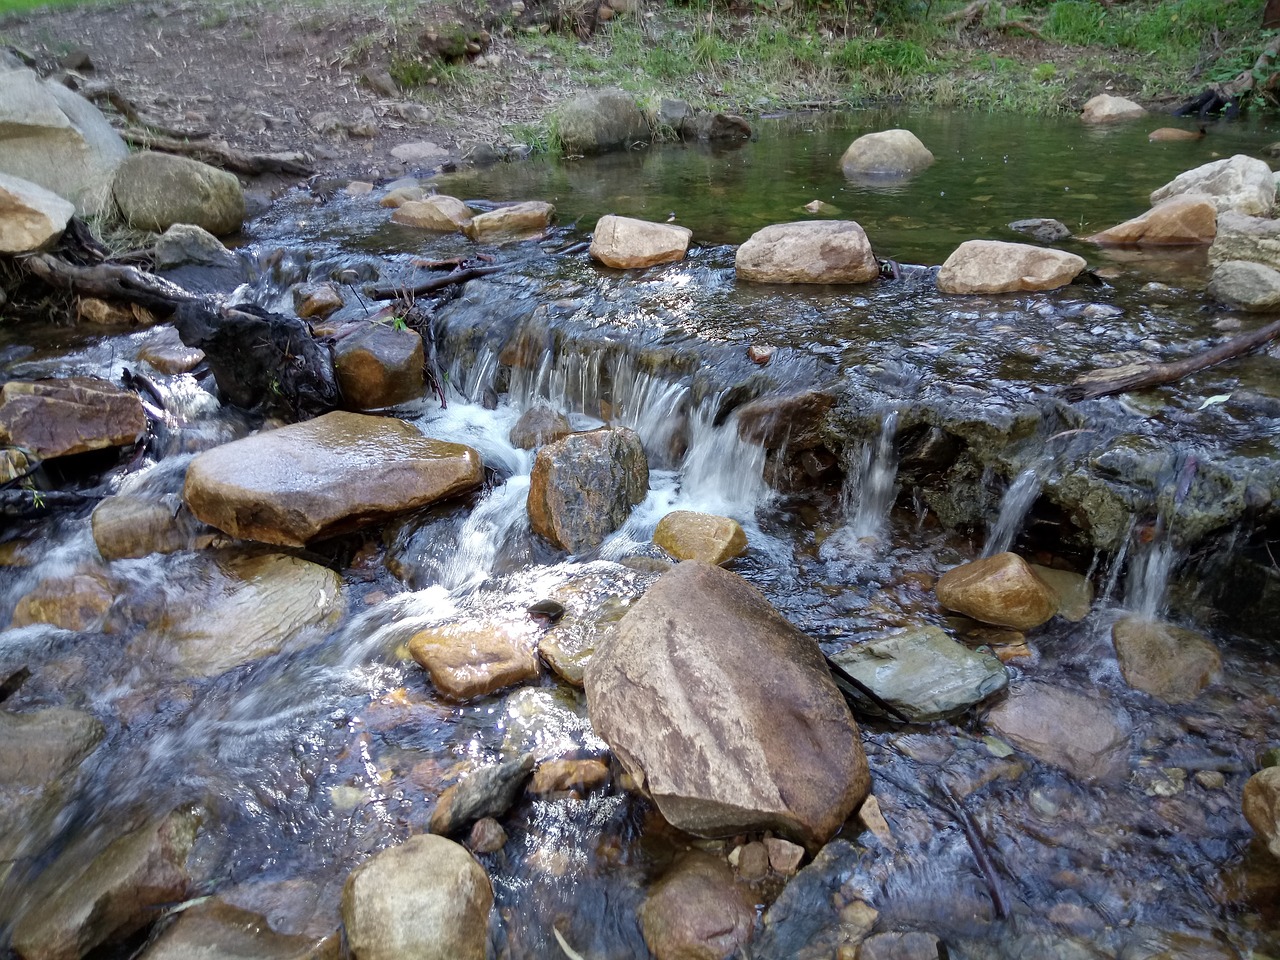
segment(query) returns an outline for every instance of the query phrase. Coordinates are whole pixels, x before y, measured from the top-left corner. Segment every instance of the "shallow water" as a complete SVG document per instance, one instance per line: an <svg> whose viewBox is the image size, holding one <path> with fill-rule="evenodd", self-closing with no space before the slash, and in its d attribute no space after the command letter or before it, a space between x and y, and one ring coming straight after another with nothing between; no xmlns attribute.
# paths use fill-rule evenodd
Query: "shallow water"
<svg viewBox="0 0 1280 960"><path fill-rule="evenodd" d="M8 530L35 545L33 566L0 568L0 616L41 578L89 568L109 575L122 598L103 632L75 633L36 626L0 632L0 678L24 664L34 673L5 709L65 704L95 713L109 731L46 823L27 836L0 900L0 927L40 903L41 884L63 884L46 866L75 838L113 835L129 819L196 800L210 810L195 856L195 892L259 902L302 880L308 893L290 908L334 926L341 882L370 853L424 829L439 790L476 765L533 751L539 757L604 755L579 691L550 679L459 707L441 701L403 648L419 629L478 612L532 634L527 605L560 594L584 610L631 603L653 578L617 561L650 557L653 527L672 508L724 513L744 524L751 550L732 565L830 654L904 624L931 623L982 641L973 624L947 617L932 598L933 578L983 550L983 528L946 529L922 492L896 483L899 413L922 401L950 407L979 426L1038 410L1020 449L979 481L989 523L1029 463L1047 483L1080 442L1101 445L1118 437L1173 446L1179 455L1156 485L1177 501L1188 463L1228 461L1274 476L1280 412L1276 358L1262 355L1149 394L1078 406L1083 424L1054 424L1051 390L1111 352L1170 360L1218 335L1203 293L1204 263L1173 256L1111 257L1068 240L1094 266L1119 267L1107 283L1044 294L958 299L939 296L926 269L970 237L1019 239L1003 226L1018 217L1053 216L1078 229L1099 229L1145 210L1147 194L1186 168L1275 140L1266 125L1222 125L1194 144L1146 144L1147 124L1102 131L1066 121L888 112L762 122L760 140L726 152L676 146L590 161L507 165L440 178L438 190L469 198L553 200L562 226L545 240L490 251L507 270L436 309L432 328L440 369L448 371L448 407L429 397L401 413L429 435L468 443L481 452L493 482L466 502L441 505L369 534L317 546L311 555L341 572L347 612L336 627L305 629L276 654L209 680L174 679L130 644L137 632L218 589L226 576L208 553L101 562L82 514ZM1280 877L1239 814L1239 792L1260 751L1280 738L1273 622L1230 629L1209 603L1171 604L1170 578L1194 579L1212 540L1190 559L1144 514L1098 555L1058 542L1032 490L1008 500L1032 525L1007 533L1015 547L1091 574L1101 597L1082 624L1056 620L1029 636L1029 653L1009 663L1013 684L1035 680L1087 693L1133 725L1130 779L1111 785L1085 784L987 738L979 710L956 721L906 729L864 718L874 789L894 837L885 842L850 821L841 836L855 845L832 889L880 910L879 930L921 929L942 937L953 956L1259 956L1280 950ZM687 844L648 804L616 787L582 797L524 798L504 820L510 843L483 860L498 897L491 938L497 956L561 957L553 929L587 958L646 956L635 914L648 885ZM548 399L586 428L608 419L638 430L653 464L649 497L597 552L567 560L533 538L522 510L532 458L506 438L520 412ZM462 238L431 238L391 225L373 200L341 197L323 205L298 192L250 227L248 254L289 250L242 295L284 309L288 284L346 269L411 272L410 259L474 253ZM864 225L879 256L923 267L868 287L802 290L735 283L731 247L763 224L807 217L800 207L821 198ZM764 450L739 440L733 409L745 396L816 386L862 392L868 430L845 450L834 478L800 492L772 493ZM1209 634L1224 652L1223 678L1192 704L1171 708L1124 685L1108 635L1121 614L1170 615ZM560 253L609 212L685 223L700 245L683 264L624 274ZM84 334L0 325L0 349L33 341L37 352L6 359L5 377L95 373L113 378L134 361L139 334ZM838 172L838 156L856 134L909 124L939 160L907 183L848 184ZM243 433L246 423L221 417L192 377L159 378L183 455ZM117 467L109 483L176 496L184 459ZM962 825L970 819L1010 908L1003 919ZM795 928L769 929L751 956L799 956ZM835 926L830 890L799 896L818 930ZM766 368L745 358L752 343L777 348ZM756 888L762 908L779 894L777 877ZM519 341L540 347L514 360L502 348ZM358 319L365 307L352 297L342 316ZM940 800L944 783L964 812Z"/></svg>

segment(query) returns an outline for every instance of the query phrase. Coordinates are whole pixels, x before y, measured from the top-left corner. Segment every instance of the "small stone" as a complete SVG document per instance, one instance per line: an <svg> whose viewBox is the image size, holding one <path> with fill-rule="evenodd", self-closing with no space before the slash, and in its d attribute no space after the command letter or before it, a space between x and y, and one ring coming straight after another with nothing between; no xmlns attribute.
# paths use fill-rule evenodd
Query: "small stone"
<svg viewBox="0 0 1280 960"><path fill-rule="evenodd" d="M938 581L936 591L939 602L949 609L988 623L1020 630L1028 630L1046 623L1058 609L1058 595L1019 557L1011 553L1002 553L948 570Z"/></svg>
<svg viewBox="0 0 1280 960"><path fill-rule="evenodd" d="M495 853L504 847L508 838L505 831L498 821L489 816L476 821L471 830L468 845L473 852L482 854Z"/></svg>
<svg viewBox="0 0 1280 960"><path fill-rule="evenodd" d="M842 935L848 942L856 944L864 940L873 928L879 917L879 912L863 901L855 899L840 909L839 917L842 928Z"/></svg>
<svg viewBox="0 0 1280 960"><path fill-rule="evenodd" d="M529 790L532 794L541 795L575 790L585 793L604 785L609 777L609 765L603 761L596 759L586 760L553 760L545 761L536 768Z"/></svg>
<svg viewBox="0 0 1280 960"><path fill-rule="evenodd" d="M489 694L505 687L536 679L540 672L532 641L505 624L473 622L433 627L417 633L409 643L409 652L416 661L427 670L438 692L444 697L459 701Z"/></svg>
<svg viewBox="0 0 1280 960"><path fill-rule="evenodd" d="M776 348L769 346L751 345L747 350L747 357L752 362L762 366L767 365L774 355Z"/></svg>
<svg viewBox="0 0 1280 960"><path fill-rule="evenodd" d="M334 284L326 282L301 284L293 290L294 305L298 316L304 319L325 319L345 304L341 294Z"/></svg>
<svg viewBox="0 0 1280 960"><path fill-rule="evenodd" d="M869 831L885 846L891 848L896 845L890 826L884 817L877 799L874 794L867 796L858 812L858 818L864 827Z"/></svg>
<svg viewBox="0 0 1280 960"><path fill-rule="evenodd" d="M568 419L560 412L545 404L537 404L524 412L509 433L509 439L512 445L521 449L532 450L549 443L554 443L573 432Z"/></svg>
<svg viewBox="0 0 1280 960"><path fill-rule="evenodd" d="M366 181L352 181L344 188L344 192L350 196L365 196L371 193L375 189L374 184Z"/></svg>
<svg viewBox="0 0 1280 960"><path fill-rule="evenodd" d="M534 759L531 754L518 759L481 767L459 782L449 787L440 794L430 820L430 830L435 834L450 835L485 817L496 818L504 815L514 803L533 768Z"/></svg>
<svg viewBox="0 0 1280 960"><path fill-rule="evenodd" d="M756 882L765 878L769 874L770 862L768 851L764 844L759 842L751 842L739 848L736 866L739 877L748 882Z"/></svg>
<svg viewBox="0 0 1280 960"><path fill-rule="evenodd" d="M782 838L771 837L765 839L763 843L768 853L770 867L781 876L791 876L797 871L803 859L805 852L803 847Z"/></svg>
<svg viewBox="0 0 1280 960"><path fill-rule="evenodd" d="M1195 773L1193 778L1198 785L1205 789L1212 790L1224 789L1226 782L1225 776L1222 772L1214 770L1200 770Z"/></svg>
<svg viewBox="0 0 1280 960"><path fill-rule="evenodd" d="M1145 109L1138 104L1126 98L1104 94L1100 94L1086 101L1081 117L1085 123L1096 124L1119 122L1136 119L1146 114Z"/></svg>
<svg viewBox="0 0 1280 960"><path fill-rule="evenodd" d="M538 201L529 201L498 208L474 217L470 225L464 228L466 235L475 242L493 243L525 239L541 235L555 218L555 207L549 203Z"/></svg>

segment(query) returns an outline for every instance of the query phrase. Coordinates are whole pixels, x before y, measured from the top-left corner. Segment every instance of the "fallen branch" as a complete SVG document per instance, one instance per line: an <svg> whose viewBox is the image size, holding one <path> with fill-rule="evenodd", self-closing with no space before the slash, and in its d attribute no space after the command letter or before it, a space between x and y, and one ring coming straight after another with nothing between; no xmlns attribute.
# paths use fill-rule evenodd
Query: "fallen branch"
<svg viewBox="0 0 1280 960"><path fill-rule="evenodd" d="M390 300L400 298L411 298L484 276L500 272L505 268L493 266L483 266L454 271L443 276L432 277L415 283L385 283L374 285L366 290L367 295L376 300Z"/></svg>
<svg viewBox="0 0 1280 960"><path fill-rule="evenodd" d="M1065 398L1071 401L1093 399L1119 393L1172 383L1194 373L1259 348L1280 335L1280 319L1248 334L1228 340L1218 346L1186 359L1169 363L1133 364L1112 368L1095 369L1077 378L1064 392Z"/></svg>
<svg viewBox="0 0 1280 960"><path fill-rule="evenodd" d="M195 294L175 284L135 267L103 263L85 266L70 263L51 254L41 253L22 258L18 261L26 271L47 284L79 294L139 304L149 310L166 316L174 311L178 305L199 299Z"/></svg>
<svg viewBox="0 0 1280 960"><path fill-rule="evenodd" d="M1241 101L1249 94L1257 92L1260 82L1270 85L1276 75L1276 61L1280 54L1280 34L1276 34L1260 53L1251 68L1240 73L1232 80L1219 84L1212 84L1197 96L1186 101L1173 112L1173 116L1187 116L1194 113L1202 119L1212 114L1226 110L1229 119L1239 113Z"/></svg>
<svg viewBox="0 0 1280 960"><path fill-rule="evenodd" d="M991 896L993 908L997 919L1006 919L1010 913L1008 900L1001 881L993 863L987 853L985 841L971 817L944 782L939 778L934 784L947 802L946 806L960 825Z"/></svg>
<svg viewBox="0 0 1280 960"><path fill-rule="evenodd" d="M307 176L313 172L309 157L302 153L284 153L252 154L234 149L224 142L199 140L194 142L158 135L138 126L121 131L122 137L132 145L155 151L185 156L237 173L248 175L275 173L297 176Z"/></svg>

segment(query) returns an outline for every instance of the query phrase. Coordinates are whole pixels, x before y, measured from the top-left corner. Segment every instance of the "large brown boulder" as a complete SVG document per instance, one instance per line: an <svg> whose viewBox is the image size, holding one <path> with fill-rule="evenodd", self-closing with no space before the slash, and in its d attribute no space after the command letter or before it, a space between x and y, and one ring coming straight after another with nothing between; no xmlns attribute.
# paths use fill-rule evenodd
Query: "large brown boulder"
<svg viewBox="0 0 1280 960"><path fill-rule="evenodd" d="M862 136L851 143L842 156L841 167L846 177L872 176L903 176L923 169L934 163L934 156L914 134L904 129L892 129Z"/></svg>
<svg viewBox="0 0 1280 960"><path fill-rule="evenodd" d="M301 546L310 541L342 533L476 488L484 476L479 454L469 447L428 438L404 421L337 411L318 418L238 440L199 454L188 467L183 496L195 517L234 536L278 545Z"/></svg>
<svg viewBox="0 0 1280 960"><path fill-rule="evenodd" d="M1216 678L1221 668L1221 657L1216 647L1201 634L1165 623L1136 617L1126 617L1113 624L1112 635L1121 672L1129 685L1171 704L1182 704L1194 700L1204 688Z"/></svg>
<svg viewBox="0 0 1280 960"><path fill-rule="evenodd" d="M540 673L533 636L509 628L501 623L463 622L429 628L416 634L409 643L409 653L430 675L433 683L442 696L455 700L464 700L490 693L501 688L536 679Z"/></svg>
<svg viewBox="0 0 1280 960"><path fill-rule="evenodd" d="M1265 217L1271 216L1275 204L1276 184L1267 162L1241 154L1229 158L1211 162L1183 173L1151 194L1150 199L1153 206L1177 195L1196 195L1214 204L1220 214L1230 211L1246 215Z"/></svg>
<svg viewBox="0 0 1280 960"><path fill-rule="evenodd" d="M1012 691L1006 700L988 712L985 723L997 734L1045 763L1064 769L1075 776L1087 780L1118 779L1127 775L1129 768L1129 727L1096 698L1038 683L1026 683Z"/></svg>
<svg viewBox="0 0 1280 960"><path fill-rule="evenodd" d="M40 250L53 243L62 233L75 210L74 205L49 190L27 180L0 173L0 254L20 254Z"/></svg>
<svg viewBox="0 0 1280 960"><path fill-rule="evenodd" d="M1244 786L1242 802L1244 817L1273 856L1280 858L1280 767L1268 767L1253 775Z"/></svg>
<svg viewBox="0 0 1280 960"><path fill-rule="evenodd" d="M857 727L815 642L782 618L756 590L739 577L719 567L688 560L662 576L620 622L587 664L584 681L592 724L633 779L651 795L665 818L679 829L702 836L723 836L769 829L814 848L834 834L869 791L869 774Z"/></svg>
<svg viewBox="0 0 1280 960"><path fill-rule="evenodd" d="M58 380L10 381L0 388L0 444L19 446L40 460L131 444L141 436L146 424L142 406L136 395L97 378L76 377Z"/></svg>
<svg viewBox="0 0 1280 960"><path fill-rule="evenodd" d="M739 523L730 518L688 511L673 511L659 520L652 541L678 560L699 560L714 564L724 563L739 556L746 551L748 543L746 535Z"/></svg>
<svg viewBox="0 0 1280 960"><path fill-rule="evenodd" d="M1193 245L1212 243L1216 234L1217 210L1214 204L1203 197L1192 194L1170 198L1138 217L1083 239L1104 246L1144 245L1149 246Z"/></svg>
<svg viewBox="0 0 1280 960"><path fill-rule="evenodd" d="M594 229L589 252L591 257L610 267L620 269L642 268L681 260L685 256L692 233L689 228L673 224L657 223L613 215L607 215L600 218Z"/></svg>
<svg viewBox="0 0 1280 960"><path fill-rule="evenodd" d="M971 240L963 243L949 256L938 274L937 285L941 292L951 294L987 294L1008 292L1053 290L1068 284L1086 267L1086 260L1074 254L1026 244L986 240Z"/></svg>
<svg viewBox="0 0 1280 960"><path fill-rule="evenodd" d="M735 271L740 279L757 282L778 283L850 284L867 282L879 276L879 265L864 231L856 221L805 221L770 225L759 230L739 247L735 257Z"/></svg>
<svg viewBox="0 0 1280 960"><path fill-rule="evenodd" d="M342 900L342 914L350 951L355 960L485 960L488 916L493 903L492 887L485 872L464 847L439 835L415 835L400 845L383 850L352 872L345 885Z"/></svg>
<svg viewBox="0 0 1280 960"><path fill-rule="evenodd" d="M557 546L574 553L597 546L626 520L633 506L643 501L648 489L648 461L638 436L626 427L573 434L539 449L532 473L527 502L531 526L535 532Z"/></svg>
<svg viewBox="0 0 1280 960"><path fill-rule="evenodd" d="M355 332L340 339L334 349L334 369L345 408L356 411L375 410L418 399L422 396L425 388L423 340L416 330L375 323L365 325Z"/></svg>
<svg viewBox="0 0 1280 960"><path fill-rule="evenodd" d="M641 908L640 917L644 940L656 960L721 960L735 955L752 937L755 919L754 898L747 888L739 885L726 862L695 850L681 859L654 884Z"/></svg>
<svg viewBox="0 0 1280 960"><path fill-rule="evenodd" d="M233 174L188 158L147 151L131 155L117 170L111 193L129 225L140 229L161 232L178 223L197 225L217 237L239 231L245 214L244 193L239 181Z"/></svg>
<svg viewBox="0 0 1280 960"><path fill-rule="evenodd" d="M946 572L938 581L935 589L939 601L944 607L983 622L1027 631L1046 622L1057 612L1059 601L1056 592L1037 575L1026 562L1014 554L1006 552L956 567Z"/></svg>

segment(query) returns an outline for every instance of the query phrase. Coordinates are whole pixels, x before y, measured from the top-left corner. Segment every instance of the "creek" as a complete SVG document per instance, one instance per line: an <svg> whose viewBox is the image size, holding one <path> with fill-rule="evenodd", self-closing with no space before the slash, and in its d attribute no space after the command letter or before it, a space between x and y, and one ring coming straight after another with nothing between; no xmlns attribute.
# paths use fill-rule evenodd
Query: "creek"
<svg viewBox="0 0 1280 960"><path fill-rule="evenodd" d="M987 542L1090 577L1098 596L1083 621L1051 620L1008 663L1012 686L1033 681L1085 693L1131 728L1128 778L1085 783L992 737L980 707L953 721L906 727L860 714L874 790L891 836L848 822L839 853L787 887L788 917L763 925L750 957L834 957L839 897L863 899L879 912L878 930L924 930L941 938L952 957L1257 957L1280 954L1280 867L1254 840L1240 812L1240 791L1263 751L1280 741L1280 576L1267 548L1280 529L1280 358L1260 353L1157 390L1068 406L1055 392L1084 369L1138 358L1172 360L1204 347L1242 317L1215 308L1205 294L1206 252L1103 251L1072 239L1057 244L1085 256L1096 277L1052 293L942 297L931 272L964 239L1018 239L1009 221L1052 216L1083 235L1143 213L1149 193L1184 170L1280 139L1264 122L1218 125L1200 142L1146 143L1151 123L1088 129L1071 120L872 111L762 120L758 140L732 149L669 146L587 160L506 164L437 177L437 191L480 203L541 198L556 204L559 226L544 240L484 249L502 269L435 307L430 333L448 404L429 396L397 412L430 436L466 443L481 452L489 477L482 492L307 552L340 573L346 610L335 624L305 628L276 653L210 678L174 679L130 642L149 610L188 603L219 574L195 551L106 563L97 557L86 512L61 511L5 531L28 560L0 568L0 623L40 580L105 569L119 589L117 626L83 634L36 625L0 632L0 679L25 666L32 675L3 705L9 711L65 704L95 715L106 737L31 826L0 889L0 931L62 881L66 850L103 843L127 825L195 801L209 812L193 853L195 887L306 928L336 926L343 880L368 855L425 829L436 795L459 775L500 758L604 756L580 691L552 678L460 706L442 701L403 647L416 631L472 611L524 622L526 607L565 589L584 609L641 595L660 552L649 542L659 518L677 508L732 516L747 530L749 553L730 564L830 655L908 624L935 624L975 645L1010 641L938 607L931 585L943 570L981 555ZM644 800L615 786L578 796L521 799L503 819L508 845L479 858L495 885L492 943L498 957L563 957L558 936L591 960L648 956L636 914L649 885L687 844ZM651 490L623 527L591 554L567 559L531 535L524 509L533 457L507 440L521 412L548 401L583 429L608 421L637 430L651 459ZM473 243L393 225L375 198L294 191L248 227L242 254L259 266L242 297L288 313L293 284L340 273L408 275L411 260L474 255ZM899 276L859 287L793 288L736 282L732 247L766 224L802 219L814 199L863 225L877 255L900 263ZM1172 707L1125 684L1109 636L1116 619L1134 613L1196 627L1222 651L1222 677L1191 703ZM191 376L156 377L169 417L163 455L109 468L111 488L175 497L193 452L244 434L254 424L218 406ZM118 380L144 335L25 321L0 327L3 378L91 374ZM683 262L631 273L604 269L570 249L608 212L691 227L696 245ZM808 390L835 397L823 442L805 451L742 439L735 412L744 401ZM935 165L906 181L852 183L839 174L839 155L856 135L909 126L936 155ZM997 909L965 828L975 830L1009 901L1008 917ZM775 876L755 885L762 915L784 888ZM747 358L751 345L774 349L766 366ZM366 306L351 296L341 315L358 320ZM131 956L139 939L102 956Z"/></svg>

